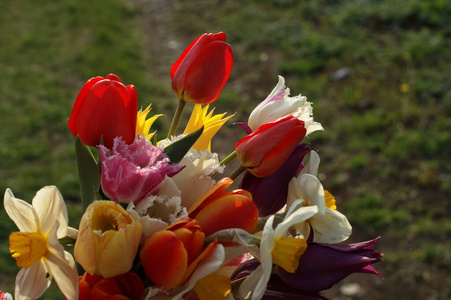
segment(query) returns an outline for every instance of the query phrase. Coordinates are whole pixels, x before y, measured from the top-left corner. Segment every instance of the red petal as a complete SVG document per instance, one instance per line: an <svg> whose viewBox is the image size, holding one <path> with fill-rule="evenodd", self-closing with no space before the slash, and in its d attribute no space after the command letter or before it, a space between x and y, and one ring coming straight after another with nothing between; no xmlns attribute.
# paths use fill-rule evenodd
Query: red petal
<svg viewBox="0 0 451 300"><path fill-rule="evenodd" d="M188 256L182 242L178 240L173 232L165 230L162 230L152 235L144 244L141 250L140 255L141 262L148 278L153 281L156 285L161 286L168 290L178 286L181 282L182 277L187 267Z"/></svg>

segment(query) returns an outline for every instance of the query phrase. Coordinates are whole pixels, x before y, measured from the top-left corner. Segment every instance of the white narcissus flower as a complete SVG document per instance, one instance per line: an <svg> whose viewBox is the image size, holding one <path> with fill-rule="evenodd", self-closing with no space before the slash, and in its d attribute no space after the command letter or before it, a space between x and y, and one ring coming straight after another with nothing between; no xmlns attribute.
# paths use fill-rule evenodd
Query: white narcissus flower
<svg viewBox="0 0 451 300"><path fill-rule="evenodd" d="M287 207L291 207L295 201L301 199L303 200L301 205L305 207L312 206L318 207L318 214L309 219L307 222L296 224L297 231L305 236L309 236L310 226L314 231L313 242L334 244L341 242L347 239L351 234L352 228L346 216L336 210L335 200L331 194L324 190L322 185L318 178L310 174L302 174L292 179L289 184L287 203Z"/></svg>
<svg viewBox="0 0 451 300"><path fill-rule="evenodd" d="M312 106L305 96L300 95L292 97L289 97L290 93L290 89L285 87L285 78L279 75L279 80L277 85L264 101L261 102L251 113L248 122L249 127L253 130L255 130L262 125L287 115L292 115L305 123L305 128L307 129L306 136L315 131L324 130L321 124L314 121L313 117Z"/></svg>
<svg viewBox="0 0 451 300"><path fill-rule="evenodd" d="M4 196L4 206L9 216L19 228L20 232L13 232L10 236L10 251L21 269L16 277L15 290L15 299L38 299L50 285L52 278L54 278L59 288L68 300L78 299L78 276L72 255L64 250L58 239L66 237L68 226L68 218L66 206L60 193L55 186L47 186L38 191L32 201L32 205L20 199L15 198L11 190L7 189Z"/></svg>
<svg viewBox="0 0 451 300"><path fill-rule="evenodd" d="M252 300L258 300L262 298L265 292L267 284L270 278L272 270L272 265L274 262L289 272L294 273L298 265L300 257L308 247L304 236L299 236L298 238L288 237L288 231L292 225L304 222L311 218L318 213L318 208L315 206L301 207L295 210L294 209L303 201L299 200L289 209L283 221L273 229L274 215L270 216L265 224L260 245L260 257L259 259L261 263L242 283L239 290L241 297L248 299L249 294L252 293Z"/></svg>

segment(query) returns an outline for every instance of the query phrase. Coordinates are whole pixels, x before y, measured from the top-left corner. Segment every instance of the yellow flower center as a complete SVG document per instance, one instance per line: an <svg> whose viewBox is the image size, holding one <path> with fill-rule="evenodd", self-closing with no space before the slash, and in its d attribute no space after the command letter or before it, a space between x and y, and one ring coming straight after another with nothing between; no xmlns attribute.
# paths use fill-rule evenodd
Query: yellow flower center
<svg viewBox="0 0 451 300"><path fill-rule="evenodd" d="M307 248L307 244L305 240L306 239L283 237L279 237L274 240L275 243L271 253L272 255L273 262L281 267L287 271L287 272L294 273L298 267L300 258Z"/></svg>
<svg viewBox="0 0 451 300"><path fill-rule="evenodd" d="M93 207L92 214L90 218L90 226L92 229L101 231L103 233L109 231L116 231L120 229L126 229L127 225L132 223L132 219L128 213L119 205L111 201L98 201L97 204Z"/></svg>
<svg viewBox="0 0 451 300"><path fill-rule="evenodd" d="M13 232L10 236L9 240L10 242L10 253L12 253L12 257L16 259L17 265L22 268L28 268L36 262L40 260L47 252L47 242L45 237L41 233L35 232Z"/></svg>
<svg viewBox="0 0 451 300"><path fill-rule="evenodd" d="M331 208L329 209L337 210L336 201L334 197L331 193L326 190L325 191L325 201L326 207Z"/></svg>

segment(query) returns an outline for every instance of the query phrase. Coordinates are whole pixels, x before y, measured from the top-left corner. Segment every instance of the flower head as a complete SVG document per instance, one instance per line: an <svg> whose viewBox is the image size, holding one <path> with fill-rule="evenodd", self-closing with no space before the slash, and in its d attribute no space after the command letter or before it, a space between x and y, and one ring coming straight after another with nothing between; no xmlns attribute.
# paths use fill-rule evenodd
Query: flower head
<svg viewBox="0 0 451 300"><path fill-rule="evenodd" d="M112 200L116 202L127 203L131 202L136 203L152 193L156 193L159 185L166 176L172 176L178 173L183 167L170 163L169 159L162 148L154 146L146 142L145 137L139 137L129 146L119 138L115 139L113 148L111 150L104 146L99 146L102 165L101 178L102 189L107 196Z"/></svg>
<svg viewBox="0 0 451 300"><path fill-rule="evenodd" d="M216 100L229 77L232 69L233 61L233 56L231 46L225 42L226 38L225 34L221 32L216 34L203 34L191 43L184 51L171 68L172 89L180 100L200 104L208 104Z"/></svg>
<svg viewBox="0 0 451 300"><path fill-rule="evenodd" d="M151 127L155 121L157 119L161 116L163 116L163 114L161 114L155 115L148 119L146 119L150 111L152 105L148 105L144 111L140 110L137 115L136 130L136 134L145 137L150 141L154 135L156 133L154 132L150 132Z"/></svg>
<svg viewBox="0 0 451 300"><path fill-rule="evenodd" d="M308 102L305 96L300 95L293 97L289 97L290 93L289 89L285 87L285 78L279 75L279 82L267 98L258 105L251 113L248 122L249 126L254 130L264 124L287 115L292 115L304 122L306 130L306 135L318 130L323 130L321 123L314 122L312 114L312 107L310 102Z"/></svg>
<svg viewBox="0 0 451 300"><path fill-rule="evenodd" d="M134 214L130 214L126 211L118 204L111 201L94 201L87 209L80 222L79 234L75 244L74 253L76 259L86 271L92 274L100 275L106 278L113 277L128 272L131 268L138 249L139 243L141 239L142 227Z"/></svg>
<svg viewBox="0 0 451 300"><path fill-rule="evenodd" d="M21 231L12 233L10 237L10 250L18 265L21 269L16 277L15 299L35 299L40 297L48 287L53 277L67 299L78 299L77 271L72 256L64 250L58 239L65 237L67 232L68 224L67 210L61 194L55 186L47 186L38 191L31 204L14 197L10 189L5 190L4 201L5 210Z"/></svg>
<svg viewBox="0 0 451 300"><path fill-rule="evenodd" d="M248 135L243 138L235 145L237 156L241 164L250 173L257 177L266 177L274 173L277 169L281 167L286 160L294 151L305 135L306 131L304 123L293 116L289 115L280 118L271 122L264 124Z"/></svg>
<svg viewBox="0 0 451 300"><path fill-rule="evenodd" d="M192 147L198 151L206 150L211 151L211 141L213 137L219 130L223 126L226 121L230 119L233 115L223 118L225 115L225 113L216 115L213 115L214 109L208 112L209 105L206 105L203 109L200 104L196 104L193 110L190 118L183 134L188 134L193 132L199 129L204 125L204 129L202 134Z"/></svg>
<svg viewBox="0 0 451 300"><path fill-rule="evenodd" d="M117 76L113 74L109 74L105 78L101 77L91 78L83 87L76 99L68 123L69 128L75 137L79 136L83 144L91 146L96 146L100 144L102 139L105 146L109 148L113 146L113 141L116 137L120 137L128 144L134 141L135 135L137 113L137 93L136 89L133 85L125 86Z"/></svg>

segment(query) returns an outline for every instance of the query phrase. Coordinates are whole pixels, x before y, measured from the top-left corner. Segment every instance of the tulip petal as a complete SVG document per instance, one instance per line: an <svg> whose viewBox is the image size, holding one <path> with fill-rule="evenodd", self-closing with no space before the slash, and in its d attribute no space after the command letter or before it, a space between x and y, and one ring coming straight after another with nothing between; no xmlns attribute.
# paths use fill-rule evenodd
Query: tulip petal
<svg viewBox="0 0 451 300"><path fill-rule="evenodd" d="M65 256L64 258L57 255L50 254L46 255L46 262L48 265L48 271L53 277L59 288L66 298L70 300L74 299L74 300L78 299L78 277L77 272L75 268L75 263L71 255L67 252L65 252Z"/></svg>
<svg viewBox="0 0 451 300"><path fill-rule="evenodd" d="M195 217L195 218L199 223L206 236L223 229L232 228L240 228L252 233L256 229L258 218L258 210L250 195L235 195L231 194L228 196L222 197L218 199L202 209Z"/></svg>
<svg viewBox="0 0 451 300"><path fill-rule="evenodd" d="M206 192L188 208L188 213L190 214L194 211L199 208L199 209L205 206L209 203L213 201L220 195L226 193L226 191L230 186L233 182L233 180L227 177L223 178L217 182Z"/></svg>
<svg viewBox="0 0 451 300"><path fill-rule="evenodd" d="M55 221L58 221L59 225L57 233L57 237L61 238L65 237L67 233L68 219L67 211L65 203L61 194L58 189L54 186L47 186L38 191L32 201L33 206L36 210L38 216L39 216L41 227L42 232L46 234L50 232L55 225Z"/></svg>
<svg viewBox="0 0 451 300"><path fill-rule="evenodd" d="M252 194L252 199L258 208L260 217L268 216L268 215L273 214L280 210L287 202L288 186L291 179L296 176L297 171L300 166L305 155L313 150L303 143L295 149L291 155L280 168L271 175L263 178L259 178L246 171L239 186Z"/></svg>
<svg viewBox="0 0 451 300"><path fill-rule="evenodd" d="M15 300L30 300L39 298L46 290L50 285L52 277L50 275L47 279L47 272L43 263L42 262L38 262L27 268L22 268L19 272L16 278L15 287Z"/></svg>
<svg viewBox="0 0 451 300"><path fill-rule="evenodd" d="M4 199L4 203L5 209L8 215L13 221L21 232L35 232L38 230L39 218L36 211L34 207L28 203L20 199L14 197L14 195L9 188L5 190Z"/></svg>
<svg viewBox="0 0 451 300"><path fill-rule="evenodd" d="M181 282L187 268L188 256L184 246L182 242L178 240L173 232L165 230L162 230L152 235L145 243L140 253L140 258L147 277L157 285L161 286L168 290L178 286Z"/></svg>

